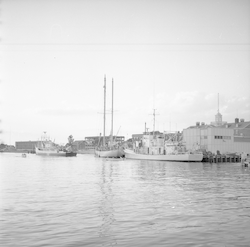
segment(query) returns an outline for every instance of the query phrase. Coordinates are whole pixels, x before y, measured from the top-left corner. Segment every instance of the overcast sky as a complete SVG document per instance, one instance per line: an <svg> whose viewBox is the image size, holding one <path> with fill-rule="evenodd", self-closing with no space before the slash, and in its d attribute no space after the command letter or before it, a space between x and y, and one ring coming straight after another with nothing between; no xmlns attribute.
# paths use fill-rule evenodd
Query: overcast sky
<svg viewBox="0 0 250 247"><path fill-rule="evenodd" d="M104 74L107 79L107 113L111 108L111 84L114 77L114 134L123 135L128 139L134 133L143 133L145 121L149 130L153 130L153 109L156 109L156 129L161 131L182 130L200 121L208 124L213 121L218 110L218 92L219 94L219 110L223 117L223 121L233 122L236 117L250 121L250 1L246 0L175 0L171 1L165 0L45 0L38 1L28 0L3 0L0 5L1 11L1 50L0 117L1 141L8 144L13 144L17 141L38 140L44 130L58 143L66 143L68 135L72 134L75 140L82 140L87 136L98 135L103 132L103 94ZM110 133L111 114L107 114L106 134Z"/></svg>

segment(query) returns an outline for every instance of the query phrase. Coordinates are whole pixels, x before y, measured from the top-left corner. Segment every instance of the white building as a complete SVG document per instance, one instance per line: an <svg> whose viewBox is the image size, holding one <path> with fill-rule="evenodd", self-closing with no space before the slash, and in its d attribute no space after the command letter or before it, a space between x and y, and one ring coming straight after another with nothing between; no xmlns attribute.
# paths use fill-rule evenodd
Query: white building
<svg viewBox="0 0 250 247"><path fill-rule="evenodd" d="M236 118L234 123L227 123L222 121L222 115L218 112L215 117L215 122L213 122L209 125L202 123L197 122L196 125L183 130L183 140L186 145L187 149L192 149L198 145L203 149L211 152L216 154L218 150L221 154L235 152L241 153L243 152L250 153L250 121L246 122L242 118L239 122L239 118Z"/></svg>

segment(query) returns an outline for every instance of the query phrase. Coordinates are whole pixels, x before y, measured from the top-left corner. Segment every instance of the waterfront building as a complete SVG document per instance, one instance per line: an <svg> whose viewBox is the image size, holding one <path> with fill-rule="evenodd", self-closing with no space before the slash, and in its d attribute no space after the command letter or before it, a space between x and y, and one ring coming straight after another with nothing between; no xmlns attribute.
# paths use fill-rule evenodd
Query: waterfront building
<svg viewBox="0 0 250 247"><path fill-rule="evenodd" d="M15 146L17 151L24 151L31 152L35 152L35 145L36 147L39 141L17 141L16 143L15 141Z"/></svg>
<svg viewBox="0 0 250 247"><path fill-rule="evenodd" d="M218 112L215 117L215 121L207 125L203 122L200 124L198 121L195 126L191 126L188 128L183 130L183 140L188 150L198 145L201 149L217 154L218 152L222 154L229 153L250 153L250 121L245 121L242 119L235 118L235 121L231 123L223 122L222 119L222 115Z"/></svg>
<svg viewBox="0 0 250 247"><path fill-rule="evenodd" d="M88 154L94 153L94 149L95 147L94 143L90 142L91 141L84 139L86 140L78 140L74 141L73 145L77 148L76 149L77 153Z"/></svg>
<svg viewBox="0 0 250 247"><path fill-rule="evenodd" d="M15 152L16 150L15 146L11 145L3 144L4 143L0 144L0 152Z"/></svg>
<svg viewBox="0 0 250 247"><path fill-rule="evenodd" d="M15 147L17 151L30 152L35 152L35 147L37 146L41 146L41 143L44 141L18 141L16 142L15 143ZM60 145L54 144L57 146L58 146Z"/></svg>
<svg viewBox="0 0 250 247"><path fill-rule="evenodd" d="M73 143L73 144L76 148L76 150L80 150L85 149L86 145L86 141L84 140L75 140Z"/></svg>

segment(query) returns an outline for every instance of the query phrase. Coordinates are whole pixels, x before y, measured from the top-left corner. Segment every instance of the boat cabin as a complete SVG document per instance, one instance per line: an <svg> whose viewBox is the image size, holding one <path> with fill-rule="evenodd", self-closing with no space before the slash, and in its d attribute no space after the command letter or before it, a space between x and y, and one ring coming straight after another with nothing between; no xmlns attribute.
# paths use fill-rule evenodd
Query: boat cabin
<svg viewBox="0 0 250 247"><path fill-rule="evenodd" d="M186 149L184 145L179 141L178 141L171 136L167 136L164 134L160 134L156 135L144 134L146 135L142 135L142 137L137 139L133 142L133 148L134 152L141 154L161 155L182 153L186 152Z"/></svg>

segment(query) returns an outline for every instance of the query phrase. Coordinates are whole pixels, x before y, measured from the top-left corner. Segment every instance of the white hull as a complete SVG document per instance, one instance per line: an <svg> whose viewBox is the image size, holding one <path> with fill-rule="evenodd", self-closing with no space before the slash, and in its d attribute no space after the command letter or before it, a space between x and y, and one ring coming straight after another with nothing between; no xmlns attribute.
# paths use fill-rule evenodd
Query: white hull
<svg viewBox="0 0 250 247"><path fill-rule="evenodd" d="M123 156L124 156L124 154L123 150L117 149L113 150L95 150L95 154L97 157L106 158L119 158Z"/></svg>
<svg viewBox="0 0 250 247"><path fill-rule="evenodd" d="M62 151L54 150L44 150L38 149L36 146L36 153L37 155L50 156L66 156L66 152Z"/></svg>
<svg viewBox="0 0 250 247"><path fill-rule="evenodd" d="M203 158L203 154L198 153L196 154L191 154L187 153L179 154L153 155L147 154L139 154L134 152L134 151L127 149L124 150L125 154L125 158L130 159L148 160L165 161L182 161L193 162L193 161L197 162L201 162Z"/></svg>

